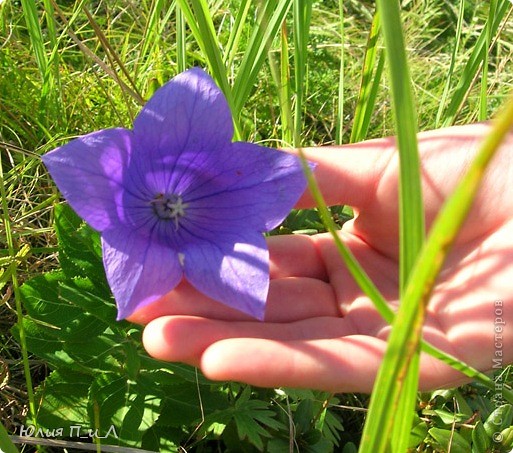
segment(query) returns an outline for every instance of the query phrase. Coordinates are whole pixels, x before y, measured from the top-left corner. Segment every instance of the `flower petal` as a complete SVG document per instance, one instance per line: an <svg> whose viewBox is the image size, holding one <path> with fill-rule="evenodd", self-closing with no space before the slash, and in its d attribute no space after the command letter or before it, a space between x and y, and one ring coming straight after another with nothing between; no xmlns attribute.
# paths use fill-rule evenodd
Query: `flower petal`
<svg viewBox="0 0 513 453"><path fill-rule="evenodd" d="M221 155L217 169L218 174L210 179L198 179L196 187L190 187L184 197L184 202L188 204L188 220L196 224L201 223L208 224L212 230L225 229L229 222L235 230L243 227L256 229L262 232L275 228L283 221L306 188L306 182L299 158L284 152L248 143L238 142L226 148L225 155ZM229 158L223 159L227 154Z"/></svg>
<svg viewBox="0 0 513 453"><path fill-rule="evenodd" d="M265 306L269 285L269 255L265 238L260 234L243 233L237 238L220 237L216 242L200 241L186 245L184 249L184 269L186 278L196 289L215 300L251 315L261 321L264 317Z"/></svg>
<svg viewBox="0 0 513 453"><path fill-rule="evenodd" d="M123 228L105 231L102 235L103 259L108 281L117 303L118 309L118 319L126 318L137 309L147 305L161 297L174 288L182 278L183 273L177 253L172 249L161 243L153 237L149 238L138 235L135 231Z"/></svg>
<svg viewBox="0 0 513 453"><path fill-rule="evenodd" d="M134 121L134 134L144 153L138 156L137 164L139 171L146 175L148 185L154 190L165 190L190 167L194 168L197 162L201 163L209 154L212 149L230 143L233 135L233 124L230 109L223 94L211 77L199 68L194 68L180 74L157 90ZM176 163L182 153L186 153L178 167Z"/></svg>
<svg viewBox="0 0 513 453"><path fill-rule="evenodd" d="M123 185L124 170L127 166L129 161L132 147L132 133L127 130L118 128L105 130L89 134L76 139L44 155L42 159L61 192L74 210L95 229L101 231L118 225L123 215L122 209L118 207L124 190Z"/></svg>

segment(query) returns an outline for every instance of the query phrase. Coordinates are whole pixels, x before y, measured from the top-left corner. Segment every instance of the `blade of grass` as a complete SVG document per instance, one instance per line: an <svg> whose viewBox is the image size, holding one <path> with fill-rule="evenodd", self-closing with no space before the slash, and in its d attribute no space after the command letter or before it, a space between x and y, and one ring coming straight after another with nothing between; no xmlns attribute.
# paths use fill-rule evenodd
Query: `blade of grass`
<svg viewBox="0 0 513 453"><path fill-rule="evenodd" d="M159 19L164 7L164 0L152 0L149 10L149 15L148 20L142 33L142 40L137 60L138 62L146 60L152 52L152 49L157 45L159 38L158 32L159 26ZM136 69L135 74L139 73Z"/></svg>
<svg viewBox="0 0 513 453"><path fill-rule="evenodd" d="M446 105L448 96L452 81L456 60L459 50L461 44L461 40L466 0L460 0L459 4L455 38L455 43L451 54L451 58L443 91L440 101L435 121L435 128L439 127L443 111Z"/></svg>
<svg viewBox="0 0 513 453"><path fill-rule="evenodd" d="M344 122L344 88L345 66L345 37L344 14L344 4L343 0L339 0L339 17L341 42L339 75L338 90L337 117L336 123L335 140L335 144L343 144Z"/></svg>
<svg viewBox="0 0 513 453"><path fill-rule="evenodd" d="M305 92L305 82L307 74L307 60L309 33L312 11L312 0L298 0L294 2L293 11L294 60L294 90L296 94L294 116L293 142L295 147L299 147L301 142L301 134L303 119L303 104Z"/></svg>
<svg viewBox="0 0 513 453"><path fill-rule="evenodd" d="M400 171L399 188L399 203L400 207L399 224L400 249L399 274L399 290L401 297L400 311L413 311L415 321L422 326L424 315L423 311L417 309L415 300L409 301L403 300L404 289L423 243L425 234L424 217L417 138L417 118L413 98L409 68L406 53L401 20L399 2L389 2L385 0L378 0L377 5L382 24L382 29L389 68L393 111L396 127ZM389 447L394 451L407 443L413 419L418 380L420 348L420 331L406 330L400 324L401 319L396 316L390 339L394 334L400 339L394 343L389 341L383 362L378 373L364 430L364 437L360 447L361 452L376 452L385 451L389 442L395 442ZM401 431L394 427L393 419L397 412L403 417ZM395 361L400 370L402 374L396 372ZM390 385L383 391L383 383Z"/></svg>
<svg viewBox="0 0 513 453"><path fill-rule="evenodd" d="M22 0L21 4L31 44L39 71L41 76L42 82L39 110L39 121L46 125L48 117L55 117L59 118L58 113L59 110L55 88L57 87L54 77L58 72L58 63L56 63L57 54L55 29L52 20L47 21L47 25L50 37L53 47L53 56L50 62L45 44L36 2L28 0Z"/></svg>
<svg viewBox="0 0 513 453"><path fill-rule="evenodd" d="M412 270L404 295L403 300L395 320L389 340L389 344L383 363L388 366L381 366L375 386L380 392L380 397L372 399L362 439L361 451L376 452L385 451L383 433L387 433L393 420L393 414L390 410L394 405L397 393L397 387L407 373L408 363L403 357L411 357L418 348L422 327L422 318L417 313L424 312L437 276L441 269L450 248L470 209L487 166L504 138L513 125L513 96L494 122L494 127L485 139L477 155L453 193L443 206L435 221L417 262Z"/></svg>
<svg viewBox="0 0 513 453"><path fill-rule="evenodd" d="M230 68L232 65L239 46L240 40L244 29L251 4L251 0L243 0L238 8L238 12L231 30L228 42L226 46L224 54L223 59L227 68Z"/></svg>
<svg viewBox="0 0 513 453"><path fill-rule="evenodd" d="M243 106L250 94L257 79L260 70L269 51L270 46L273 40L277 35L288 11L292 4L292 0L270 0L261 4L261 9L249 40L234 83L233 92L235 103L234 113L239 114Z"/></svg>
<svg viewBox="0 0 513 453"><path fill-rule="evenodd" d="M124 75L129 85L138 98L143 99L132 77L117 53L110 44L107 38L100 27L96 22L94 18L86 7L84 5L82 9L86 16L106 55L113 72L116 73L116 81L121 81L121 78L117 74L114 69L117 66ZM134 117L130 109L130 104L125 95L125 91L121 89L121 92L125 98L132 121Z"/></svg>
<svg viewBox="0 0 513 453"><path fill-rule="evenodd" d="M60 68L59 39L58 41L55 20L55 13L52 4L50 0L43 0L43 7L48 38L49 36L50 55L48 59L48 65L49 77L51 73L51 79L49 82L49 90L53 91L50 94L53 105L51 106L55 111L55 117L56 123L64 126L65 118L65 110L62 101L62 90L60 76Z"/></svg>
<svg viewBox="0 0 513 453"><path fill-rule="evenodd" d="M21 0L21 4L23 11L23 15L25 19L29 36L40 74L42 79L45 81L48 67L48 60L46 52L42 30L40 25L36 2L29 0Z"/></svg>
<svg viewBox="0 0 513 453"><path fill-rule="evenodd" d="M14 238L12 234L7 195L5 188L2 157L2 153L0 153L0 196L5 238L10 257L14 260L11 267L11 273L10 277L13 289L19 333L19 342L22 355L23 370L26 384L29 409L33 424L37 427L37 415L30 366L23 320L24 317L18 280L16 255L18 250Z"/></svg>
<svg viewBox="0 0 513 453"><path fill-rule="evenodd" d="M142 33L142 42L137 59L137 63L134 69L134 77L137 81L142 76L151 72L150 68L155 64L156 57L159 53L159 48L161 41L166 39L166 27L169 23L170 18L176 8L176 0L169 2L162 0L152 0L148 16L148 20ZM157 75L160 86L165 82ZM177 14L176 19L178 34L179 18ZM165 11L164 17L160 18L164 11ZM168 2L167 10L164 9Z"/></svg>
<svg viewBox="0 0 513 453"><path fill-rule="evenodd" d="M475 79L477 78L483 60L484 54L489 52L497 40L499 27L506 14L511 12L511 4L509 0L498 0L495 16L491 22L491 32L495 37L489 48L486 45L487 36L490 31L487 27L484 27L474 46L470 57L463 70L462 75L454 92L451 96L451 101L443 116L442 126L448 126L454 124L461 108L466 99Z"/></svg>
<svg viewBox="0 0 513 453"><path fill-rule="evenodd" d="M381 26L379 13L377 11L374 15L367 42L359 93L354 115L353 125L350 138L351 143L359 142L365 139L367 135L370 123L371 117L375 107L377 94L383 71L385 61L383 51L379 52L379 59L376 66L376 59L378 55L378 43Z"/></svg>
<svg viewBox="0 0 513 453"><path fill-rule="evenodd" d="M129 94L138 104L143 105L144 103L144 99L124 82L119 77L113 69L106 64L79 39L77 35L72 32L70 28L71 23L75 20L78 15L77 10L69 21L66 18L64 14L57 4L55 0L50 0L57 14L64 24L66 28L67 33L84 54L86 56L95 62L107 74L113 78L123 91ZM82 0L78 7L81 7L86 1Z"/></svg>
<svg viewBox="0 0 513 453"><path fill-rule="evenodd" d="M180 7L176 6L175 8L176 20L176 32L177 54L177 58L178 72L180 73L186 70L187 66L186 31L186 22L182 11Z"/></svg>
<svg viewBox="0 0 513 453"><path fill-rule="evenodd" d="M4 453L18 453L18 449L16 447L12 442L10 439L8 434L4 426L0 422L0 451Z"/></svg>
<svg viewBox="0 0 513 453"><path fill-rule="evenodd" d="M240 137L241 129L239 121L239 111L236 107L234 93L228 81L226 70L221 52L221 46L218 40L211 15L207 4L205 0L176 0L179 6L197 43L205 56L212 75L225 95L232 112L236 136Z"/></svg>
<svg viewBox="0 0 513 453"><path fill-rule="evenodd" d="M287 23L284 21L281 28L281 49L279 61L279 67L275 60L273 52L270 52L268 58L273 79L277 87L279 102L281 123L282 139L283 143L287 146L292 146L293 138L293 126L291 100L288 41Z"/></svg>
<svg viewBox="0 0 513 453"><path fill-rule="evenodd" d="M479 115L479 120L483 121L487 119L488 111L488 104L487 100L489 63L489 52L485 51L483 56L482 69L482 76L480 90ZM488 18L486 23L486 27L485 49L490 49L493 35L492 23L494 18L495 18L497 5L497 0L490 0L488 10Z"/></svg>

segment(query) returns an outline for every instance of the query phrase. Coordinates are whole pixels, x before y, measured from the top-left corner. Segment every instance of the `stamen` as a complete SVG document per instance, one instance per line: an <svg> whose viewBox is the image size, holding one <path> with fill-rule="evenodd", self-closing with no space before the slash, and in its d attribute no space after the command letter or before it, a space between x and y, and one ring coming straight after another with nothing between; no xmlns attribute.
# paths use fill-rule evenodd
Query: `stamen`
<svg viewBox="0 0 513 453"><path fill-rule="evenodd" d="M174 194L167 195L159 194L150 202L152 205L155 213L160 219L167 220L173 220L177 230L179 223L179 219L185 215L185 210L188 204L184 204L181 196Z"/></svg>

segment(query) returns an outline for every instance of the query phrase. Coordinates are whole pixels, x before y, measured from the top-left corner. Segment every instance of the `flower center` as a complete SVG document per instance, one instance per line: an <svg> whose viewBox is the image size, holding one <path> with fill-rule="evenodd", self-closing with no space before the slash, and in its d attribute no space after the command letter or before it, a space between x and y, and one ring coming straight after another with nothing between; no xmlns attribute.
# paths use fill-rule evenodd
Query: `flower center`
<svg viewBox="0 0 513 453"><path fill-rule="evenodd" d="M174 194L166 195L162 194L158 194L151 202L155 213L160 219L167 220L173 220L177 229L178 227L179 219L185 215L185 209L188 205L183 203L181 196Z"/></svg>

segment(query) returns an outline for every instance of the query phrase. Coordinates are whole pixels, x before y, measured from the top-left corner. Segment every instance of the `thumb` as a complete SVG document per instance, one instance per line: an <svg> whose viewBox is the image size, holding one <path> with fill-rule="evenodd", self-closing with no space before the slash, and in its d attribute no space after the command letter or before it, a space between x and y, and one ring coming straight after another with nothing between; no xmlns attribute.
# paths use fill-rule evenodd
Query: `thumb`
<svg viewBox="0 0 513 453"><path fill-rule="evenodd" d="M317 164L314 172L314 176L327 205L348 205L360 209L364 208L375 194L376 186L380 179L395 151L395 141L393 137L365 141L351 145L302 148L305 158L309 161ZM308 189L296 204L296 208L308 208L317 206L311 193ZM298 155L299 149L291 149L286 151Z"/></svg>

